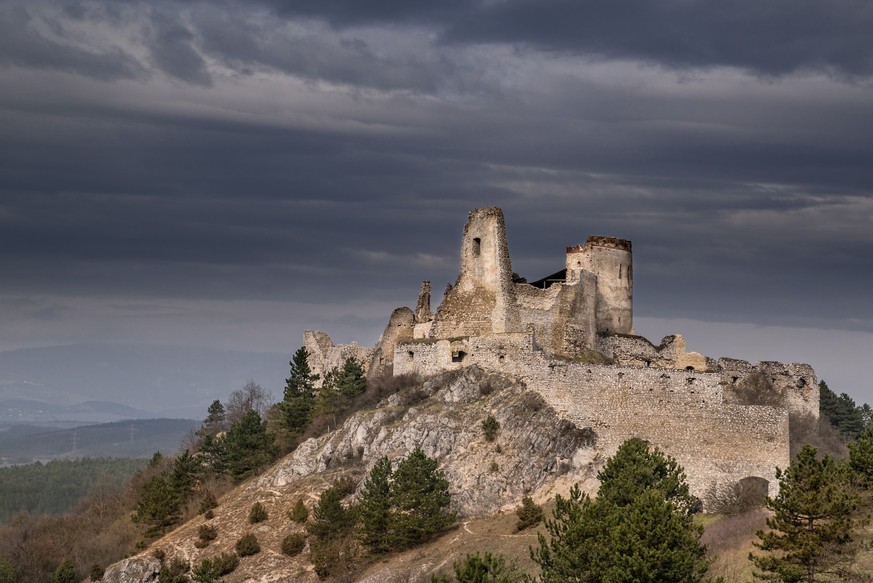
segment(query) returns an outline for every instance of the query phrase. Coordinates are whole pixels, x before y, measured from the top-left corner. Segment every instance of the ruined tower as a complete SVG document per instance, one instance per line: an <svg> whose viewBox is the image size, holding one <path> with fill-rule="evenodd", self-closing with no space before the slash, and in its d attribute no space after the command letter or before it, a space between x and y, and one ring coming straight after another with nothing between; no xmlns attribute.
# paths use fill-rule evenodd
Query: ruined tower
<svg viewBox="0 0 873 583"><path fill-rule="evenodd" d="M597 332L603 334L633 334L633 283L632 250L631 242L624 239L600 236L589 236L585 244L567 248L566 266L568 283L579 282L582 271L590 272L597 277L596 326Z"/></svg>
<svg viewBox="0 0 873 583"><path fill-rule="evenodd" d="M456 336L475 336L506 332L509 320L509 298L511 293L512 277L503 212L498 208L480 208L471 211L463 233L460 271L457 281L439 309L436 317L434 337L441 338Z"/></svg>

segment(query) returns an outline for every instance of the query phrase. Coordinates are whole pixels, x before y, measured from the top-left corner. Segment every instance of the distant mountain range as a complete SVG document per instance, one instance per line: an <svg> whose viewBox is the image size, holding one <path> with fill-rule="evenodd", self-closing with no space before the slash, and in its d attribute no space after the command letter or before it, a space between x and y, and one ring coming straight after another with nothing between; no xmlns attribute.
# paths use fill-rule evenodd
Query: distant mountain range
<svg viewBox="0 0 873 583"><path fill-rule="evenodd" d="M232 391L253 380L280 399L291 354L232 351L153 345L93 344L41 347L0 352L0 426L12 423L48 423L67 422L90 423L161 417L188 417L198 419L205 417L207 407L215 399L225 400Z"/></svg>
<svg viewBox="0 0 873 583"><path fill-rule="evenodd" d="M157 450L168 456L177 453L188 435L200 425L198 421L187 419L147 419L91 425L62 429L47 429L41 426L21 424L7 427L0 432L0 463L25 463L38 459L42 460L62 458L95 457L151 457Z"/></svg>

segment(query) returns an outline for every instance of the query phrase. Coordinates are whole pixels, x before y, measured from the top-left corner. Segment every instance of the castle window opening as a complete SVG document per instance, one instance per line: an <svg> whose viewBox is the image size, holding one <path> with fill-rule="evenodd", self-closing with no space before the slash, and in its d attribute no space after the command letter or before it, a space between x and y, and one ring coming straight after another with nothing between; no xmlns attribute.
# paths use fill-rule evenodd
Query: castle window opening
<svg viewBox="0 0 873 583"><path fill-rule="evenodd" d="M623 266L621 265L619 265L618 278L620 281L622 278L622 272Z"/></svg>
<svg viewBox="0 0 873 583"><path fill-rule="evenodd" d="M649 368L651 364L651 361L649 360L645 360L644 362L644 366L647 368Z"/></svg>
<svg viewBox="0 0 873 583"><path fill-rule="evenodd" d="M463 362L466 355L467 354L463 351L458 350L460 351L453 352L452 355L452 362L455 363L459 363Z"/></svg>
<svg viewBox="0 0 873 583"><path fill-rule="evenodd" d="M805 378L802 377L797 381L796 386L799 388L803 388L805 385L806 387L807 382Z"/></svg>
<svg viewBox="0 0 873 583"><path fill-rule="evenodd" d="M687 371L693 371L695 370L693 366L686 366L685 369Z"/></svg>
<svg viewBox="0 0 873 583"><path fill-rule="evenodd" d="M481 250L481 239L477 237L473 239L473 243L472 252L474 257L476 257L480 256Z"/></svg>
<svg viewBox="0 0 873 583"><path fill-rule="evenodd" d="M408 351L408 358L409 360L413 360L414 358L414 352L412 351Z"/></svg>

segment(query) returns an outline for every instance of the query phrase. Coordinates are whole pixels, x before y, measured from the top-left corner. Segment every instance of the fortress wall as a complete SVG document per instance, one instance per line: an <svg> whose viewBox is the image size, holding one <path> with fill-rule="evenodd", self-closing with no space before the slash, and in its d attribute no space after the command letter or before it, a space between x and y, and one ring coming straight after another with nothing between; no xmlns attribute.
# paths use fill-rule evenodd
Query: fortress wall
<svg viewBox="0 0 873 583"><path fill-rule="evenodd" d="M347 358L353 357L362 364L366 372L375 352L373 348L359 347L357 343L336 345L324 331L305 330L304 335L304 346L310 353L308 362L313 372L319 374L321 378L316 383L319 387L326 371L341 367Z"/></svg>
<svg viewBox="0 0 873 583"><path fill-rule="evenodd" d="M723 382L720 374L680 370L594 365L578 362L547 359L541 353L530 350L530 340L517 333L454 342L465 351L463 363L451 363L451 343L447 341L425 344L399 344L395 364L401 361L400 351L408 349L415 355L406 362L410 369L428 374L475 363L485 369L517 376L538 393L561 415L583 427L591 427L598 436L598 445L606 456L612 455L620 443L632 436L646 439L677 459L684 467L693 493L703 499L710 485L726 485L748 476L768 479L771 496L776 494L775 467L788 467L788 412L781 408L725 404L723 397Z"/></svg>

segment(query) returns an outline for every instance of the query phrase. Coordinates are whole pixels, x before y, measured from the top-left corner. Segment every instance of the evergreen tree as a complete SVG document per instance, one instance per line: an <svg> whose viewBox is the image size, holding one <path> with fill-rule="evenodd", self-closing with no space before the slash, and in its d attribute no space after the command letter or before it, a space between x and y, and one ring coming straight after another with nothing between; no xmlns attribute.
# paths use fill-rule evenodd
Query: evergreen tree
<svg viewBox="0 0 873 583"><path fill-rule="evenodd" d="M506 558L500 554L494 555L486 551L482 557L478 552L474 554L468 554L463 561L454 563L453 567L457 583L516 583L524 580L524 574L519 571L513 562L507 563Z"/></svg>
<svg viewBox="0 0 873 583"><path fill-rule="evenodd" d="M206 435L203 440L200 446L200 454L206 467L216 474L221 474L227 471L227 441L226 436L214 435Z"/></svg>
<svg viewBox="0 0 873 583"><path fill-rule="evenodd" d="M391 485L392 469L391 462L387 457L383 457L376 463L364 484L357 510L359 521L359 540L373 552L379 554L388 552L390 548L390 538L389 527L391 512Z"/></svg>
<svg viewBox="0 0 873 583"><path fill-rule="evenodd" d="M870 419L870 409L868 405L858 406L850 396L845 393L838 395L830 389L825 381L820 381L819 385L820 405L820 412L841 435L848 440L855 439L861 435Z"/></svg>
<svg viewBox="0 0 873 583"><path fill-rule="evenodd" d="M681 583L702 581L709 565L705 558L706 550L699 540L704 528L694 523L688 515L678 511L671 501L665 499L662 492L656 489L647 489L624 508L611 507L611 518L606 523L615 525L608 530L604 555L602 559L602 581L632 581L642 583L658 583L666 581Z"/></svg>
<svg viewBox="0 0 873 583"><path fill-rule="evenodd" d="M0 583L15 583L16 580L15 575L15 571L11 562L1 557L0 558Z"/></svg>
<svg viewBox="0 0 873 583"><path fill-rule="evenodd" d="M152 477L145 483L133 516L134 521L148 526L145 536L156 536L164 532L164 530L173 525L181 518L181 512L182 500L178 492L173 486L171 478L165 471Z"/></svg>
<svg viewBox="0 0 873 583"><path fill-rule="evenodd" d="M538 548L530 548L531 558L541 568L540 583L562 583L568 581L583 583L596 583L600 581L596 574L595 568L602 553L601 543L605 541L605 533L596 515L597 509L587 494L582 493L577 483L571 488L568 499L556 494L552 518L545 521L545 527L550 536L548 540L543 534L538 533Z"/></svg>
<svg viewBox="0 0 873 583"><path fill-rule="evenodd" d="M312 373L308 360L310 353L304 346L294 353L290 362L290 375L286 380L286 385L282 405L286 426L290 431L299 433L309 424L314 406L315 400L315 382L319 379L319 375Z"/></svg>
<svg viewBox="0 0 873 583"><path fill-rule="evenodd" d="M238 481L245 479L255 472L258 468L271 462L275 454L272 435L267 432L265 424L261 420L260 415L254 410L250 410L238 421L231 426L224 439L226 450L226 461L227 469L231 476Z"/></svg>
<svg viewBox="0 0 873 583"><path fill-rule="evenodd" d="M353 509L347 508L342 503L343 495L336 484L322 492L317 503L314 507L312 512L314 520L307 527L309 532L321 542L335 540L350 532L354 525L355 518Z"/></svg>
<svg viewBox="0 0 873 583"><path fill-rule="evenodd" d="M648 443L638 438L631 438L622 443L614 456L608 460L598 476L601 483L597 499L621 507L627 506L647 490L656 489L662 493L664 499L672 503L679 509L687 513L694 507L695 499L690 495L684 472L675 459L665 455L658 449L650 447Z"/></svg>
<svg viewBox="0 0 873 583"><path fill-rule="evenodd" d="M455 514L446 510L451 500L447 482L435 459L428 458L420 448L417 448L399 463L393 475L393 482L390 495L392 508L389 524L393 546L400 548L407 548L422 542L426 537L450 526L455 520Z"/></svg>
<svg viewBox="0 0 873 583"><path fill-rule="evenodd" d="M849 444L850 458L850 464L852 469L856 474L861 487L867 490L873 489L873 425L868 425L865 430L859 437L856 442Z"/></svg>
<svg viewBox="0 0 873 583"><path fill-rule="evenodd" d="M52 583L76 583L78 579L76 575L75 567L71 559L68 558L60 565L54 573L52 579Z"/></svg>
<svg viewBox="0 0 873 583"><path fill-rule="evenodd" d="M757 578L773 581L812 583L816 581L832 580L832 575L853 555L852 532L858 522L852 517L859 499L851 490L851 475L846 466L827 455L819 459L815 447L805 445L786 471L776 470L780 485L778 496L768 499L767 506L775 514L766 520L770 530L756 532L760 541L754 545L766 553L762 555L750 554L750 558L761 573L756 573Z"/></svg>
<svg viewBox="0 0 873 583"><path fill-rule="evenodd" d="M689 495L682 468L672 459L638 439L631 439L622 444L614 457L608 461L599 475L601 486L596 500L592 500L575 485L567 499L557 495L553 518L546 521L545 526L551 538L538 534L538 548L531 549L532 559L541 567L541 583L575 582L592 583L619 581L696 583L703 580L708 567L704 546L699 543L702 528L694 524L690 512L694 499Z"/></svg>
<svg viewBox="0 0 873 583"><path fill-rule="evenodd" d="M342 367L339 371L336 381L336 385L340 394L347 399L352 399L365 392L367 386L367 382L363 366L358 360L353 357L349 357L344 362Z"/></svg>
<svg viewBox="0 0 873 583"><path fill-rule="evenodd" d="M221 401L216 399L212 402L207 411L207 418L203 421L203 425L197 434L202 437L209 436L213 436L224 430L226 417L225 413L225 409Z"/></svg>

